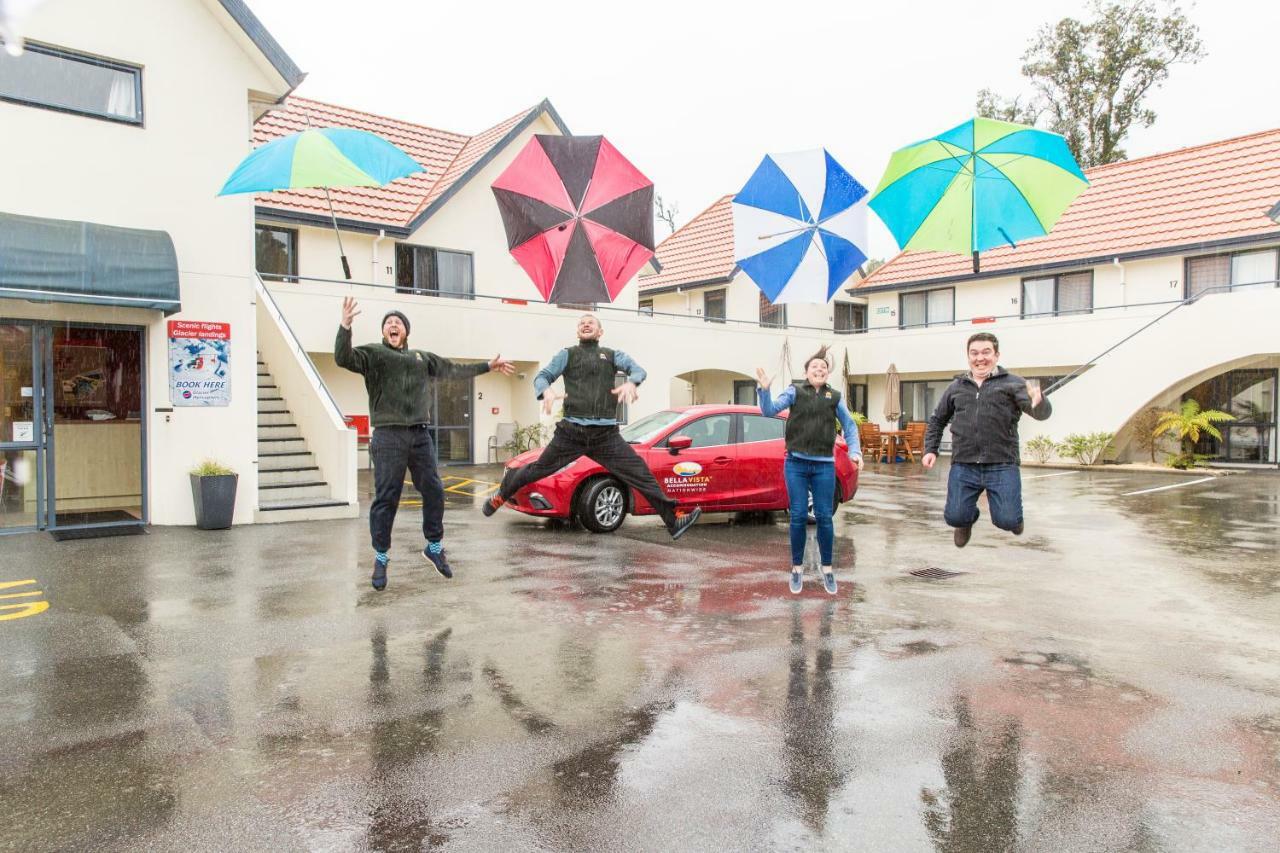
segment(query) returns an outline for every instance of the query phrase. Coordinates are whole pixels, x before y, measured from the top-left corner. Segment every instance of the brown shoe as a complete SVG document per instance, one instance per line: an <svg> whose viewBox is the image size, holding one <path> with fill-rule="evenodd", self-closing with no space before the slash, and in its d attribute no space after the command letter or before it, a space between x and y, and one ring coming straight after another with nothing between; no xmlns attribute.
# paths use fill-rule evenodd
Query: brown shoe
<svg viewBox="0 0 1280 853"><path fill-rule="evenodd" d="M1024 522L1020 522L1009 531L1016 536L1021 536L1024 531Z"/></svg>
<svg viewBox="0 0 1280 853"><path fill-rule="evenodd" d="M956 527L953 532L953 539L954 543L957 548L963 548L970 540L972 529L971 527Z"/></svg>

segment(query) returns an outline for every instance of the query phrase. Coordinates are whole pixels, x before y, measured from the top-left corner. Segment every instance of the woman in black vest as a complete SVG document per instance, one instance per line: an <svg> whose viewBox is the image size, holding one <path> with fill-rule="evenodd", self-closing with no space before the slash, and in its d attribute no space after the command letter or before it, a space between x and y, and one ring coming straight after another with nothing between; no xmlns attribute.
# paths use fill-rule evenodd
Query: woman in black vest
<svg viewBox="0 0 1280 853"><path fill-rule="evenodd" d="M790 590L797 595L802 591L807 512L810 494L817 523L817 534L824 587L829 594L837 593L832 557L834 536L832 517L834 506L835 475L834 454L837 420L842 427L851 461L861 470L863 462L857 428L838 391L826 384L830 369L825 345L805 362L805 381L793 382L773 400L770 393L771 379L762 368L757 368L761 412L768 417L790 408L785 434L786 450L784 473L789 498L791 561Z"/></svg>

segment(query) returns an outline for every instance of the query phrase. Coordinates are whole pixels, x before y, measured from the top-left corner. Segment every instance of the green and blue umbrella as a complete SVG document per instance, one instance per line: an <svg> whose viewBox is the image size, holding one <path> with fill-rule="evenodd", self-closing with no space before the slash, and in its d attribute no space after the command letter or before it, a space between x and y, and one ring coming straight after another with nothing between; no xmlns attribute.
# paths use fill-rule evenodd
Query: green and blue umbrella
<svg viewBox="0 0 1280 853"><path fill-rule="evenodd" d="M903 250L926 250L973 255L975 272L979 271L978 253L1002 245L1016 246L1019 241L1048 234L1076 197L1088 187L1088 181L1061 135L1014 123L976 117L932 138L895 151L870 203Z"/></svg>
<svg viewBox="0 0 1280 853"><path fill-rule="evenodd" d="M240 163L225 183L218 195L267 192L304 188L324 188L336 235L338 228L328 190L332 187L380 187L399 179L425 170L418 162L396 146L375 134L355 129L332 127L306 130L276 139L257 148ZM351 279L348 262L341 248L341 236L338 240L345 277Z"/></svg>

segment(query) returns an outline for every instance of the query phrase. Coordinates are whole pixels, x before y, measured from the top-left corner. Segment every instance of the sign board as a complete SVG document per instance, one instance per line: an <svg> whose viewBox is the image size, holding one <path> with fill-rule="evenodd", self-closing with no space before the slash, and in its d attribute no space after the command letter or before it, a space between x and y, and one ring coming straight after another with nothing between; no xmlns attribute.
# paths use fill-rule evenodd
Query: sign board
<svg viewBox="0 0 1280 853"><path fill-rule="evenodd" d="M12 441L16 443L30 443L35 441L34 434L34 422L30 421L14 421L12 425L13 429Z"/></svg>
<svg viewBox="0 0 1280 853"><path fill-rule="evenodd" d="M176 407L230 406L231 388L229 368L230 324L172 319L168 324L170 401Z"/></svg>

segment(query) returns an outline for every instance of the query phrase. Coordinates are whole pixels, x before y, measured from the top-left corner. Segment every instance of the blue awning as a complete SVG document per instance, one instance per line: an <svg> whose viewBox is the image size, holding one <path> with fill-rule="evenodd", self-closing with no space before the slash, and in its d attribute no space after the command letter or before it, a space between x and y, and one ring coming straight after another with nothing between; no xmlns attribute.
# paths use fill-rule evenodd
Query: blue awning
<svg viewBox="0 0 1280 853"><path fill-rule="evenodd" d="M167 314L181 310L176 251L167 232L117 227L85 222L48 219L0 212L0 297L47 302L68 302L161 310Z"/></svg>

